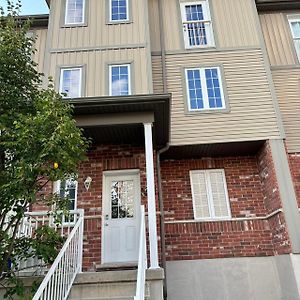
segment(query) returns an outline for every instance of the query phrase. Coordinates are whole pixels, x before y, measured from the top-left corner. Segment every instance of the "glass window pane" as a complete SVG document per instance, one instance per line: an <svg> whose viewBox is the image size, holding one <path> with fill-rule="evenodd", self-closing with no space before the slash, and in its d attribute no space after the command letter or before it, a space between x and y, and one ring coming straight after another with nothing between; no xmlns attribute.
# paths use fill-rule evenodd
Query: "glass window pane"
<svg viewBox="0 0 300 300"><path fill-rule="evenodd" d="M188 88L188 92L190 105L189 105L191 110L203 109L203 99L202 88L200 78L200 70L198 69L196 70L187 70Z"/></svg>
<svg viewBox="0 0 300 300"><path fill-rule="evenodd" d="M294 21L292 22L291 22L293 34L294 39L295 38L300 38L300 21Z"/></svg>
<svg viewBox="0 0 300 300"><path fill-rule="evenodd" d="M111 95L128 95L129 93L129 66L123 66L125 65L121 66L112 66L111 69L111 77L110 81L111 85L111 92L110 90Z"/></svg>
<svg viewBox="0 0 300 300"><path fill-rule="evenodd" d="M84 19L84 0L69 0L67 1L66 12L66 23L69 24L83 23Z"/></svg>
<svg viewBox="0 0 300 300"><path fill-rule="evenodd" d="M210 69L205 69L206 82L207 88L208 100L209 104L209 108L222 108L223 106L221 96L220 85L220 81L217 68L212 68Z"/></svg>
<svg viewBox="0 0 300 300"><path fill-rule="evenodd" d="M80 80L81 74L81 69L65 69L67 70L62 70L62 79L60 91L68 95L65 97L72 98L76 98L81 96L81 84Z"/></svg>
<svg viewBox="0 0 300 300"><path fill-rule="evenodd" d="M122 218L133 218L134 216L134 184L132 180L123 180L125 181L119 180L121 181L112 181L111 184L111 200L112 198L111 207L111 216L113 219Z"/></svg>
<svg viewBox="0 0 300 300"><path fill-rule="evenodd" d="M116 21L128 20L127 13L127 5L128 5L126 0L111 0L111 20Z"/></svg>

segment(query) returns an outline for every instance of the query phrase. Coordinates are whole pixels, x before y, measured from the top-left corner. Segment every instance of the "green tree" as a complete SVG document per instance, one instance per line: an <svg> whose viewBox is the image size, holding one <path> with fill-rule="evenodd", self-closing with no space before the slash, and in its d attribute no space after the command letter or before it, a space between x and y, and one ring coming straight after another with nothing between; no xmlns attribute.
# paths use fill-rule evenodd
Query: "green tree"
<svg viewBox="0 0 300 300"><path fill-rule="evenodd" d="M79 162L85 158L88 142L77 127L72 115L72 108L59 94L54 91L53 86L42 88L43 75L37 72L35 63L32 59L35 40L27 34L30 29L30 21L21 20L19 14L21 3L14 4L7 0L7 16L1 7L0 28L0 285L5 286L10 285L14 287L8 290L7 297L14 293L24 298L25 292L22 283L16 275L19 267L18 261L37 256L47 264L52 262L63 242L62 238L50 227L41 228L31 237L18 237L16 233L28 207L42 203L59 211L66 209L68 205L66 199L62 199L56 194L43 193L43 189L52 182L58 180L64 180L75 174Z"/></svg>

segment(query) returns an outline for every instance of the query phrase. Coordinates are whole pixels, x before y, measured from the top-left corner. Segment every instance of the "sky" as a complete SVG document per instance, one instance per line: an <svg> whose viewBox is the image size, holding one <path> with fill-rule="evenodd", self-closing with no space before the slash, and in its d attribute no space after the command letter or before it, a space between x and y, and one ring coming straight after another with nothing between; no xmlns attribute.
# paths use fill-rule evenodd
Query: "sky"
<svg viewBox="0 0 300 300"><path fill-rule="evenodd" d="M26 15L43 14L47 14L49 11L45 0L21 0L22 6L21 11L21 15ZM6 7L7 0L0 0L0 6L5 7ZM16 0L13 0L13 2L16 2Z"/></svg>

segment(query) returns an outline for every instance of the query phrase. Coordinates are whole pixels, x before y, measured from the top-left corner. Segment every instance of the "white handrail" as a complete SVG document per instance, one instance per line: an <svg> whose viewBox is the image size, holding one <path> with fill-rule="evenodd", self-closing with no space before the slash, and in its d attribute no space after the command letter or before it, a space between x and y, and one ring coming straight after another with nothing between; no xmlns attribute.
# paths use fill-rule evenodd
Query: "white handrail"
<svg viewBox="0 0 300 300"><path fill-rule="evenodd" d="M79 216L75 224L64 245L58 255L38 289L32 300L65 300L68 296L77 273L81 272L82 264L82 255L83 233L84 215L83 210L77 210Z"/></svg>
<svg viewBox="0 0 300 300"><path fill-rule="evenodd" d="M145 210L143 204L141 207L141 218L140 231L139 252L138 270L137 274L137 278L136 293L134 299L135 300L144 300L145 296L146 271L147 267L147 257L146 238L145 217Z"/></svg>

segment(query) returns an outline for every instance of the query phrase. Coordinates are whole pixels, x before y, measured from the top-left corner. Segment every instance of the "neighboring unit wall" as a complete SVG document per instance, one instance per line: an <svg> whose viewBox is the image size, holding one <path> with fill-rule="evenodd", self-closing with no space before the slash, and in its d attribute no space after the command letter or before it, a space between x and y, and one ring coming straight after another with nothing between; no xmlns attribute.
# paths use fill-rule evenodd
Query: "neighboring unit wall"
<svg viewBox="0 0 300 300"><path fill-rule="evenodd" d="M35 36L36 40L35 47L36 51L33 56L34 61L37 63L37 71L41 73L45 72L44 71L44 63L46 47L47 37L48 29L46 28L33 28L34 38Z"/></svg>
<svg viewBox="0 0 300 300"><path fill-rule="evenodd" d="M109 21L109 0L86 0L86 19L84 24L70 25L64 25L65 0L53 0L51 3L51 9L49 27L50 34L48 41L49 45L47 61L46 73L55 78L56 84L56 88L58 88L59 76L58 67L61 66L75 67L79 65L84 65L83 80L83 97L103 96L108 94L108 64L114 64L131 63L131 74L132 94L148 94L153 92L150 47L150 41L148 23L148 6L146 0L129 0L129 20L118 23L113 23Z"/></svg>
<svg viewBox="0 0 300 300"><path fill-rule="evenodd" d="M300 207L300 153L292 153L290 154L289 155L289 159L291 174L293 179L295 191L297 198L298 203L298 207Z"/></svg>
<svg viewBox="0 0 300 300"><path fill-rule="evenodd" d="M283 121L286 135L287 150L291 153L300 152L300 65L294 65L293 68L272 70L273 79Z"/></svg>
<svg viewBox="0 0 300 300"><path fill-rule="evenodd" d="M272 72L273 79L283 121L286 137L287 149L289 153L300 152L300 104L300 91L299 87L300 75L300 67L295 48L288 20L288 15L300 15L300 11L266 13L260 14L260 19Z"/></svg>
<svg viewBox="0 0 300 300"><path fill-rule="evenodd" d="M65 0L53 0L51 3L51 15L53 22L52 27L53 33L51 39L51 48L55 49L78 48L95 48L100 47L105 48L109 46L140 45L145 46L147 30L146 29L145 18L147 11L146 0L129 0L129 20L122 23L118 23L112 24L109 20L108 16L109 10L108 5L110 0L86 0L86 7L87 9L85 25L73 26L64 25L64 6Z"/></svg>
<svg viewBox="0 0 300 300"><path fill-rule="evenodd" d="M295 11L262 13L260 15L261 24L271 67L273 80L277 97L279 104L286 136L286 148L288 153L291 171L298 202L298 206L300 206L300 176L299 172L300 134L300 89L299 85L300 81L300 65L298 60L292 35L288 20L288 15L296 15L300 16L300 10Z"/></svg>
<svg viewBox="0 0 300 300"><path fill-rule="evenodd" d="M104 96L109 94L109 64L120 63L131 63L131 84L132 94L146 94L150 93L149 86L150 88L150 83L147 79L147 75L141 77L141 74L147 74L147 64L142 62L147 60L147 52L145 48L140 48L134 49L130 49L108 51L84 51L82 52L68 51L52 54L51 56L50 75L54 78L56 78L55 83L57 90L59 86L59 73L60 67L67 66L83 66L84 69L82 82L83 86L83 97Z"/></svg>
<svg viewBox="0 0 300 300"><path fill-rule="evenodd" d="M274 12L276 13L268 13L260 14L260 20L263 33L271 66L295 65L297 62L297 58L289 26L287 17L289 13Z"/></svg>
<svg viewBox="0 0 300 300"><path fill-rule="evenodd" d="M258 154L257 160L258 164L259 173L262 185L262 188L264 196L265 208L269 214L279 209L282 209L282 205L278 183L270 145L267 141ZM285 220L284 216L282 212L281 212L269 218L269 224L272 235L272 243L274 247L274 254L285 254L291 252L291 246L288 234L287 226Z"/></svg>

